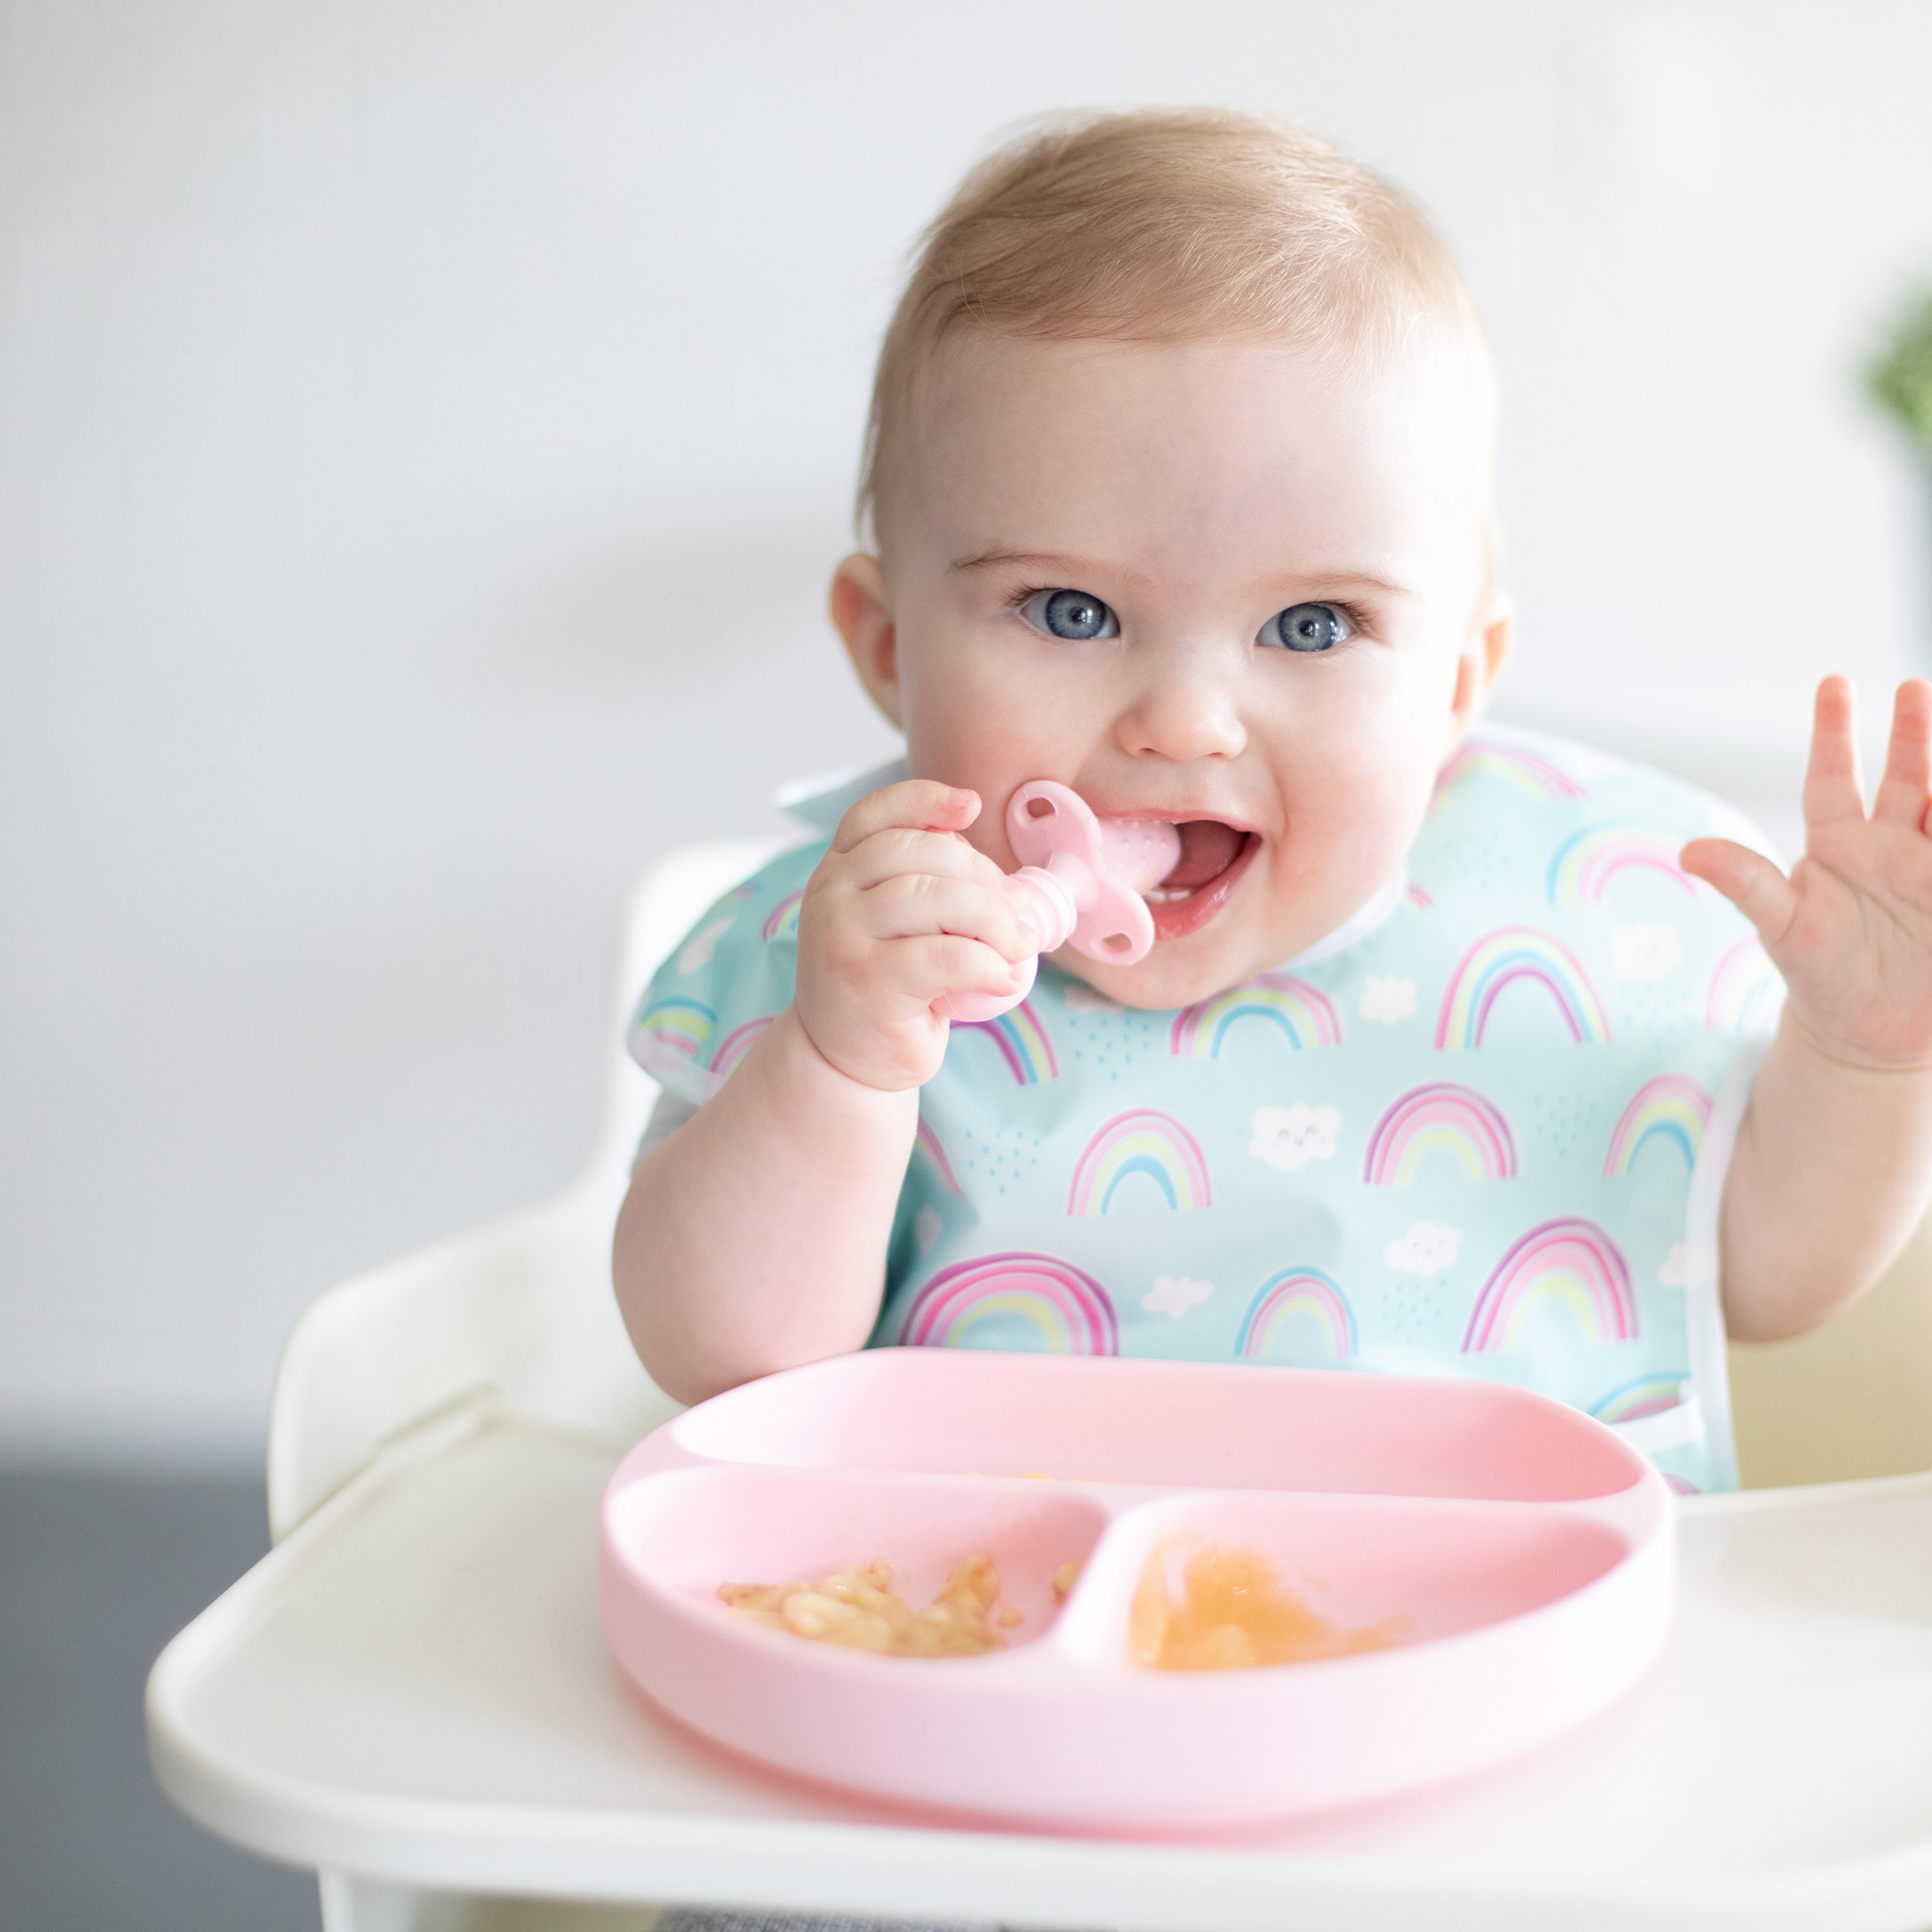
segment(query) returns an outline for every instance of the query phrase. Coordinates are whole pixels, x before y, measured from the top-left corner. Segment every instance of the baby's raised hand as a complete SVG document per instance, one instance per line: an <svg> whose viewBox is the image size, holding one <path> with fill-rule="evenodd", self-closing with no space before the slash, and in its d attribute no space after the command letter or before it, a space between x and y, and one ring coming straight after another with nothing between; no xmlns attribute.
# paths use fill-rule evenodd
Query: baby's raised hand
<svg viewBox="0 0 1932 1932"><path fill-rule="evenodd" d="M849 810L807 887L800 912L796 1014L825 1061L862 1084L892 1093L923 1084L936 1073L945 1051L950 1023L933 1011L933 1002L957 991L1010 995L1020 981L1013 968L1037 951L1038 935L1021 917L1018 896L997 866L958 836L980 816L978 794L926 781L906 781L867 796Z"/></svg>
<svg viewBox="0 0 1932 1932"><path fill-rule="evenodd" d="M1864 810L1853 727L1853 693L1848 679L1832 676L1819 686L1804 793L1805 851L1787 878L1765 857L1725 839L1697 839L1683 848L1683 868L1721 891L1750 921L1790 989L1789 1013L1822 1051L1850 1065L1878 1068L1932 1067L1932 685L1917 679L1899 686L1884 775L1869 818Z"/></svg>

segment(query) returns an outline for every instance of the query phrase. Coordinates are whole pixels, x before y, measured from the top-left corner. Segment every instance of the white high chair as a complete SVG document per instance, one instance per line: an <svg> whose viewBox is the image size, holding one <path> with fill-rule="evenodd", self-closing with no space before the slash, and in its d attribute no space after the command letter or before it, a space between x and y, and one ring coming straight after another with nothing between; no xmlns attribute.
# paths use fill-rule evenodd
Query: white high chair
<svg viewBox="0 0 1932 1932"><path fill-rule="evenodd" d="M596 1598L596 1501L618 1454L674 1408L639 1370L616 1317L608 1280L609 1235L652 1088L621 1055L603 1140L587 1175L559 1201L349 1282L320 1300L295 1331L276 1388L268 1467L273 1551L176 1638L156 1664L147 1693L152 1760L172 1798L208 1828L266 1856L320 1868L326 1932L491 1932L648 1927L656 1901L696 1901L1167 1932L1548 1932L1548 1928L1918 1932L1932 1926L1932 1474L1904 1474L1690 1501L1684 1510L1681 1610L1667 1656L1636 1694L1559 1747L1435 1793L1262 1833L1189 1842L1118 1842L958 1827L778 1781L675 1728L631 1690L604 1648ZM1747 1477L1787 1483L1932 1467L1932 1247L1923 1236L1867 1303L1816 1339L1741 1355L1734 1366ZM710 898L772 848L717 845L668 860L639 889L629 924L618 1013Z"/></svg>

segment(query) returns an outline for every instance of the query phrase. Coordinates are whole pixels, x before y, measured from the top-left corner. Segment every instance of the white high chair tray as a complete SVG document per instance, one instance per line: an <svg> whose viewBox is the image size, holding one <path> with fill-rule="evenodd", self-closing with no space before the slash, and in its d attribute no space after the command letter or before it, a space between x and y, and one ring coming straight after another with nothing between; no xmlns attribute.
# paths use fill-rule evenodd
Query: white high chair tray
<svg viewBox="0 0 1932 1932"><path fill-rule="evenodd" d="M1662 1662L1616 1710L1552 1748L1430 1794L1237 1835L1151 1842L975 1829L784 1782L681 1731L633 1690L605 1647L597 1603L597 1503L616 1452L479 1399L379 1458L176 1639L155 1669L148 1710L156 1769L174 1799L210 1828L266 1855L416 1887L613 1900L688 1900L1177 1932L1548 1932L1548 1928L1778 1928L1796 1932L1920 1932L1932 1923L1932 1475L1692 1501L1684 1511L1680 1614Z"/></svg>

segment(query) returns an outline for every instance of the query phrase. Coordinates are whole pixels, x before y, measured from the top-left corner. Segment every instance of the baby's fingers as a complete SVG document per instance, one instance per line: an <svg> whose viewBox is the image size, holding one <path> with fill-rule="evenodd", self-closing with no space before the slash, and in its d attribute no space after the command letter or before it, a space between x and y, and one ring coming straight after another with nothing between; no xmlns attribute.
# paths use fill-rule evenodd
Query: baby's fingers
<svg viewBox="0 0 1932 1932"><path fill-rule="evenodd" d="M967 938L939 933L895 942L889 950L891 983L915 1006L930 1006L948 993L978 992L1009 997L1020 983L1012 968L988 947Z"/></svg>
<svg viewBox="0 0 1932 1932"><path fill-rule="evenodd" d="M954 833L892 826L871 835L848 852L838 855L837 874L850 890L864 892L898 875L923 873L960 880L978 880L981 885L997 887L1004 874L962 837Z"/></svg>
<svg viewBox="0 0 1932 1932"><path fill-rule="evenodd" d="M1916 831L1923 827L1928 806L1932 801L1932 684L1917 679L1900 684L1895 697L1892 725L1886 765L1874 805L1873 820L1897 824Z"/></svg>
<svg viewBox="0 0 1932 1932"><path fill-rule="evenodd" d="M981 803L977 792L923 780L908 780L865 796L845 813L835 836L832 850L846 853L879 833L894 830L961 832L978 818Z"/></svg>
<svg viewBox="0 0 1932 1932"><path fill-rule="evenodd" d="M1679 863L1684 872L1706 881L1732 902L1749 920L1768 948L1775 945L1788 927L1798 903L1788 880L1776 865L1756 851L1727 839L1707 838L1690 841L1682 850Z"/></svg>
<svg viewBox="0 0 1932 1932"><path fill-rule="evenodd" d="M1812 739L1803 796L1804 814L1807 832L1840 820L1864 821L1864 807L1859 756L1854 732L1854 696L1850 680L1840 675L1823 679L1816 695Z"/></svg>
<svg viewBox="0 0 1932 1932"><path fill-rule="evenodd" d="M863 916L868 932L874 939L887 940L940 934L978 940L1015 964L1038 951L1040 934L1028 923L1023 924L1014 902L1002 888L968 879L945 877L927 873L904 873L889 877L863 894Z"/></svg>

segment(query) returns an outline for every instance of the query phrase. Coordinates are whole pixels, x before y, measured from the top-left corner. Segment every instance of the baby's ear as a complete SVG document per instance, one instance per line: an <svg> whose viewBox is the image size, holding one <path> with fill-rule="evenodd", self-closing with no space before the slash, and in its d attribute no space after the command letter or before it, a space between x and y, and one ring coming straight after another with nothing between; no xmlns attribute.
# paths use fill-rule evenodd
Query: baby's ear
<svg viewBox="0 0 1932 1932"><path fill-rule="evenodd" d="M1491 691L1505 667L1513 645L1515 611L1514 602L1504 591L1486 591L1467 634L1459 663L1452 708L1460 732L1467 730L1480 718Z"/></svg>
<svg viewBox="0 0 1932 1932"><path fill-rule="evenodd" d="M870 554L857 553L844 558L835 572L829 594L829 613L841 638L858 677L875 705L895 726L903 729L895 629L880 560Z"/></svg>

